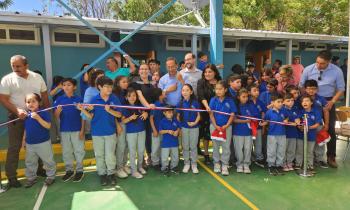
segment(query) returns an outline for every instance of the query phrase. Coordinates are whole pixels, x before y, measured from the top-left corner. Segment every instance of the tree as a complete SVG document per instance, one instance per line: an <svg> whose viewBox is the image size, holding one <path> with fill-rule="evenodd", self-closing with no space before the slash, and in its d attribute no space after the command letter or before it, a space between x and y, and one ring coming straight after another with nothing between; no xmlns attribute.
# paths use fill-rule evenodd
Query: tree
<svg viewBox="0 0 350 210"><path fill-rule="evenodd" d="M111 0L69 0L69 4L80 14L83 16L87 17L100 18L107 19L112 17L110 7L111 9Z"/></svg>
<svg viewBox="0 0 350 210"><path fill-rule="evenodd" d="M11 4L12 6L13 1L14 0L4 0L0 1L0 10L6 10Z"/></svg>

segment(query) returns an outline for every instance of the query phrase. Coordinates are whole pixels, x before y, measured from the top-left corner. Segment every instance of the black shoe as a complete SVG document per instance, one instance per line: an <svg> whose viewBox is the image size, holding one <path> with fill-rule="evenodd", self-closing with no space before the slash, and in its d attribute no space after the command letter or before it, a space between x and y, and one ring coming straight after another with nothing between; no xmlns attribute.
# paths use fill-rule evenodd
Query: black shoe
<svg viewBox="0 0 350 210"><path fill-rule="evenodd" d="M73 179L74 173L73 171L66 171L65 175L62 177L62 180L65 182L69 181L72 177Z"/></svg>
<svg viewBox="0 0 350 210"><path fill-rule="evenodd" d="M315 171L313 166L309 166L307 167L307 171L308 171L313 174L316 174L316 171Z"/></svg>
<svg viewBox="0 0 350 210"><path fill-rule="evenodd" d="M53 178L46 178L44 182L45 185L48 186L52 185L55 181L55 179Z"/></svg>
<svg viewBox="0 0 350 210"><path fill-rule="evenodd" d="M253 162L258 166L262 168L265 168L265 161L263 160L257 160Z"/></svg>
<svg viewBox="0 0 350 210"><path fill-rule="evenodd" d="M166 169L161 170L161 173L165 176L170 176L170 170L168 168L164 168Z"/></svg>
<svg viewBox="0 0 350 210"><path fill-rule="evenodd" d="M82 172L76 172L74 178L73 177L73 182L79 182L83 179L84 175L84 173Z"/></svg>
<svg viewBox="0 0 350 210"><path fill-rule="evenodd" d="M325 168L323 169L329 168L329 165L324 161L320 161L319 160L318 165L320 168Z"/></svg>
<svg viewBox="0 0 350 210"><path fill-rule="evenodd" d="M110 183L110 185L115 186L117 182L114 174L110 175L107 176L107 177Z"/></svg>
<svg viewBox="0 0 350 210"><path fill-rule="evenodd" d="M179 171L177 167L175 167L170 170L171 173L176 175L179 174Z"/></svg>
<svg viewBox="0 0 350 210"><path fill-rule="evenodd" d="M154 170L159 171L161 171L161 167L158 163L158 165L153 165Z"/></svg>
<svg viewBox="0 0 350 210"><path fill-rule="evenodd" d="M44 169L38 169L37 172L37 176L43 177L47 177L46 172Z"/></svg>
<svg viewBox="0 0 350 210"><path fill-rule="evenodd" d="M197 147L198 155L202 156L206 156L205 155L201 150L199 147Z"/></svg>
<svg viewBox="0 0 350 210"><path fill-rule="evenodd" d="M27 181L24 186L25 188L29 188L32 187L36 182L37 184L37 179L33 179L35 180L27 180Z"/></svg>
<svg viewBox="0 0 350 210"><path fill-rule="evenodd" d="M7 186L8 189L12 187L15 188L19 188L23 185L16 179L18 178L12 178L11 180L10 178Z"/></svg>
<svg viewBox="0 0 350 210"><path fill-rule="evenodd" d="M283 172L283 167L279 166L280 167L275 167L275 168L277 175L285 175L284 170Z"/></svg>
<svg viewBox="0 0 350 210"><path fill-rule="evenodd" d="M211 163L211 161L209 155L204 155L204 159L206 159L204 161L206 165L210 165Z"/></svg>
<svg viewBox="0 0 350 210"><path fill-rule="evenodd" d="M106 186L108 182L107 177L106 175L101 175L100 178L100 182L101 186Z"/></svg>
<svg viewBox="0 0 350 210"><path fill-rule="evenodd" d="M276 176L277 174L275 168L276 167L268 167L268 171L270 175Z"/></svg>

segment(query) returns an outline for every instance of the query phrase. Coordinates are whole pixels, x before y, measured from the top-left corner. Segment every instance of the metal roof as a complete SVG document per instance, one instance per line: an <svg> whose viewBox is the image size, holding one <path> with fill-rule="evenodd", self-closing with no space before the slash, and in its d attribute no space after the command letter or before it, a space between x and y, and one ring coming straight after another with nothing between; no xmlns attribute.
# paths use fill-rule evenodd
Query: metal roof
<svg viewBox="0 0 350 210"><path fill-rule="evenodd" d="M226 37L230 37L238 39L250 39L273 40L292 40L310 42L341 43L347 43L350 37L329 35L317 34L293 33L288 32L270 31L224 28L223 35ZM35 14L12 12L0 12L0 23L11 24L48 24L52 26L86 27L83 23L76 18L71 16L51 16ZM192 26L169 24L150 23L141 30L142 33L152 33L156 32L162 34L187 34L189 35L194 34L208 36L209 34L209 28L205 28L198 26ZM130 31L136 29L142 22L119 20L90 18L86 17L85 19L91 23L95 27L101 30L109 31L118 30Z"/></svg>

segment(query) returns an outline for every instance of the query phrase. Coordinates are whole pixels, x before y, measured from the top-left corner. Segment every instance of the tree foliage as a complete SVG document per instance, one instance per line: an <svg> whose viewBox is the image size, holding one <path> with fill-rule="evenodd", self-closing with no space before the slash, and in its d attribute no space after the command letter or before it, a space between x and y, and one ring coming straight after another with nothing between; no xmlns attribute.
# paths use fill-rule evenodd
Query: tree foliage
<svg viewBox="0 0 350 210"><path fill-rule="evenodd" d="M12 5L13 1L14 0L3 0L1 1L0 2L0 10L5 9L6 9L10 6Z"/></svg>

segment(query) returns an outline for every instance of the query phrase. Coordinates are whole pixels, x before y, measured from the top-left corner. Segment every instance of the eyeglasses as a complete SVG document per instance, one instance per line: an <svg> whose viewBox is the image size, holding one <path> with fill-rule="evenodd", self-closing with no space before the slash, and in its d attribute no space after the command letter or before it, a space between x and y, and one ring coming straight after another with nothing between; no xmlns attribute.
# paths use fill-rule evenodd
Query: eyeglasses
<svg viewBox="0 0 350 210"><path fill-rule="evenodd" d="M322 79L322 77L323 71L319 71L320 73L319 78L318 76L318 81L321 81Z"/></svg>

